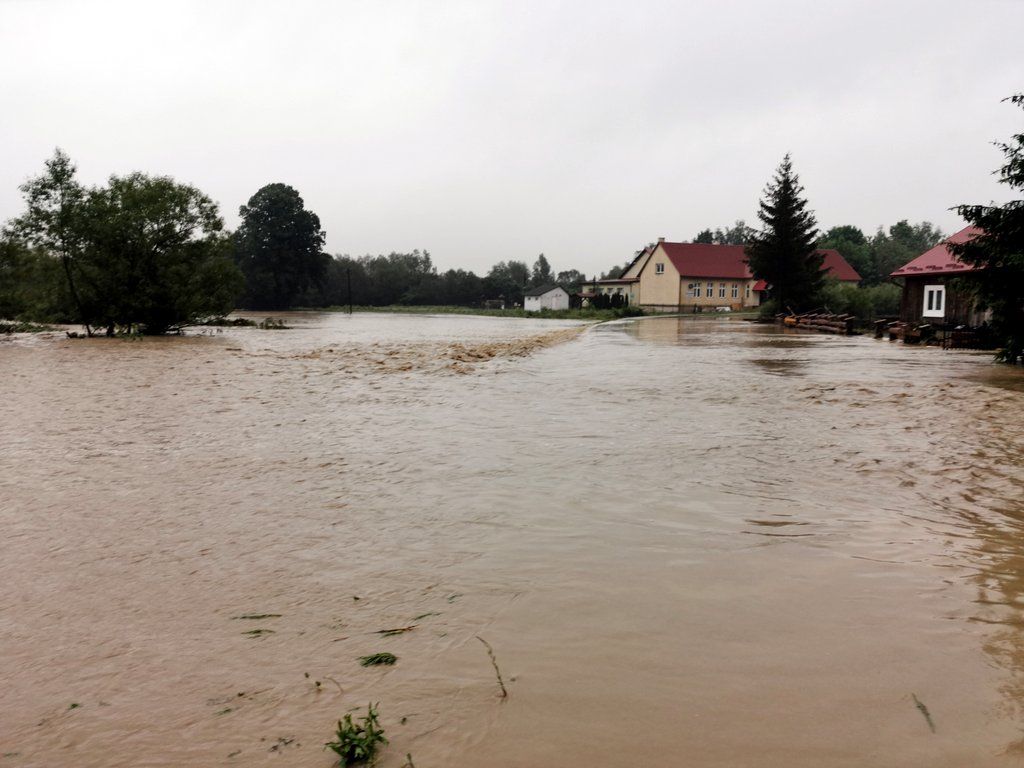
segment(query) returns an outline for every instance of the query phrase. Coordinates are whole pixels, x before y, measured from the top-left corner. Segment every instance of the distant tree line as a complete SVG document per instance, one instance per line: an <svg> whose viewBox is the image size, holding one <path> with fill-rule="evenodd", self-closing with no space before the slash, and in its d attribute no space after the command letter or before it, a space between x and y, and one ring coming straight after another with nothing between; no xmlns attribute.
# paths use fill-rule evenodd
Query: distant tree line
<svg viewBox="0 0 1024 768"><path fill-rule="evenodd" d="M484 277L463 269L450 269L440 273L434 265L429 252L416 250L410 253L391 253L387 255L336 256L326 260L324 280L297 297L293 305L312 307L339 306L348 303L350 281L353 304L373 306L412 305L445 305L478 306L488 301L503 301L506 306L521 305L525 291L545 285L559 285L571 293L577 292L586 279L582 272L572 269L555 273L544 255L540 254L531 268L526 262L513 260L497 262Z"/></svg>
<svg viewBox="0 0 1024 768"><path fill-rule="evenodd" d="M139 173L110 177L106 185L87 187L78 182L73 161L58 148L40 175L21 185L26 210L0 229L0 318L40 322L81 323L90 335L96 332L162 334L240 309L268 310L343 305L350 300L360 305L476 305L495 300L510 306L521 304L525 290L552 283L576 293L586 277L576 269L555 272L543 253L531 264L514 260L497 262L484 277L458 268L439 273L427 251L358 257L332 256L324 252L326 237L317 215L307 209L299 192L284 183L263 186L239 210L241 222L234 234L226 231L217 205L198 189L166 177Z"/></svg>

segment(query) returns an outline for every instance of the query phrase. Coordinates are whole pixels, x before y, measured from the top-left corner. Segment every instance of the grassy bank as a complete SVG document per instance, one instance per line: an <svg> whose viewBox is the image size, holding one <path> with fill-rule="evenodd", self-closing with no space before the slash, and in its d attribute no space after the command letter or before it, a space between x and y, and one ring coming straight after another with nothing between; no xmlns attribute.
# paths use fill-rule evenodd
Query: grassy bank
<svg viewBox="0 0 1024 768"><path fill-rule="evenodd" d="M609 309L605 310L591 309L543 310L536 312L528 312L522 309L489 309L443 305L437 306L412 306L393 305L389 306L353 306L353 312L360 312L422 314L450 314L543 319L563 319L603 321L627 317L638 316L642 313L635 309ZM343 305L324 308L319 308L313 311L347 312L348 308Z"/></svg>

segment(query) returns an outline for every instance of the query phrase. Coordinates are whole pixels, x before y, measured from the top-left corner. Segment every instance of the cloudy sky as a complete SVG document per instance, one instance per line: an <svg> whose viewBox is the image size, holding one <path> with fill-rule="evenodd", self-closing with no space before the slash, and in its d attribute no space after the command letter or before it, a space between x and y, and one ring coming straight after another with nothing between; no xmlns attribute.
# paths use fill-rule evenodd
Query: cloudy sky
<svg viewBox="0 0 1024 768"><path fill-rule="evenodd" d="M717 0L532 2L359 0L75 2L0 0L0 221L21 212L19 187L59 145L72 156L87 184L134 170L170 175L199 187L219 202L229 226L237 224L237 208L265 183L282 182L295 186L324 223L330 252L358 254L426 248L440 268L461 267L484 272L496 261L545 253L556 269L605 270L659 235L678 241L741 218L752 224L763 187L788 150L822 226L851 223L869 231L901 219L933 221L948 232L961 226L950 205L1007 199L991 174L1001 158L990 142L1023 129L1024 113L1000 99L1024 89L1024 0L826 1Z"/></svg>

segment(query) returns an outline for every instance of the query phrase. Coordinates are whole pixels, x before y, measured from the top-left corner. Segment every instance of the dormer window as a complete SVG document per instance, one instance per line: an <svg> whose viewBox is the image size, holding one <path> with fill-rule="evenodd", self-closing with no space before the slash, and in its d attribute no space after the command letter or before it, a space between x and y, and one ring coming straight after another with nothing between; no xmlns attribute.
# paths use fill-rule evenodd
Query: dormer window
<svg viewBox="0 0 1024 768"><path fill-rule="evenodd" d="M663 274L665 270L665 266L664 263L656 263L655 268L655 274Z"/></svg>

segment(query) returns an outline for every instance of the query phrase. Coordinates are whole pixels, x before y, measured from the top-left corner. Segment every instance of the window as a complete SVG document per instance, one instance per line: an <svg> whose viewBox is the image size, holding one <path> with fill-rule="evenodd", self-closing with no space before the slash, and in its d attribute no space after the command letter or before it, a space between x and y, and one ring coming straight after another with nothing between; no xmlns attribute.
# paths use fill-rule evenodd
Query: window
<svg viewBox="0 0 1024 768"><path fill-rule="evenodd" d="M712 298L714 294L714 282L707 282L707 288L706 295L708 298Z"/></svg>
<svg viewBox="0 0 1024 768"><path fill-rule="evenodd" d="M701 295L701 287L699 283L691 284L692 293L693 298L699 298Z"/></svg>
<svg viewBox="0 0 1024 768"><path fill-rule="evenodd" d="M945 289L945 285L926 285L924 289L924 304L922 313L923 317L929 317L940 318L945 317L944 297Z"/></svg>
<svg viewBox="0 0 1024 768"><path fill-rule="evenodd" d="M726 283L720 283L719 288L719 298L726 298Z"/></svg>
<svg viewBox="0 0 1024 768"><path fill-rule="evenodd" d="M731 298L738 298L738 284L733 283L731 287Z"/></svg>
<svg viewBox="0 0 1024 768"><path fill-rule="evenodd" d="M664 263L656 263L655 268L655 274L663 274L664 272Z"/></svg>
<svg viewBox="0 0 1024 768"><path fill-rule="evenodd" d="M745 298L749 299L751 295L751 287L748 283L746 286L745 293Z"/></svg>

